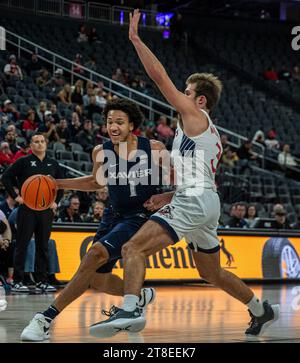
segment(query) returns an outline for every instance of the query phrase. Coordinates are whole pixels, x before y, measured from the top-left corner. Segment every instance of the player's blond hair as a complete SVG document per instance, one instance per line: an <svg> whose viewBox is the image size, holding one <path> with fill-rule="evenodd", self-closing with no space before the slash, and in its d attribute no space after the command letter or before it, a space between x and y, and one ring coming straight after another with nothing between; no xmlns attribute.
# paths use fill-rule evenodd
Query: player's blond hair
<svg viewBox="0 0 300 363"><path fill-rule="evenodd" d="M222 83L218 78L218 77L210 73L195 73L188 77L186 84L196 84L195 91L197 97L204 95L207 100L207 107L210 111L216 106L219 101L221 94L223 88Z"/></svg>

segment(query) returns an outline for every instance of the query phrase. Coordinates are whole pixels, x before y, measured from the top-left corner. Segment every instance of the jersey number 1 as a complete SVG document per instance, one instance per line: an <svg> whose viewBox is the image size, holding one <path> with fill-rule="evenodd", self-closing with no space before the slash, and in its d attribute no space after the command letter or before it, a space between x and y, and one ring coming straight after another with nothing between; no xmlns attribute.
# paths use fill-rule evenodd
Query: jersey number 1
<svg viewBox="0 0 300 363"><path fill-rule="evenodd" d="M137 196L136 191L136 186L134 182L135 181L129 181L130 189L130 197L135 197Z"/></svg>

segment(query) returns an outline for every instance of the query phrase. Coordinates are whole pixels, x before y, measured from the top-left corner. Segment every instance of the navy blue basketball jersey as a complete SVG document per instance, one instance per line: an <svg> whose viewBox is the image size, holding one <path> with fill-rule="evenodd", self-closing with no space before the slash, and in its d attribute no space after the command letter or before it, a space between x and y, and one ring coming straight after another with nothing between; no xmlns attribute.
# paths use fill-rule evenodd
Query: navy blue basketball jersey
<svg viewBox="0 0 300 363"><path fill-rule="evenodd" d="M138 151L133 159L127 160L120 158L118 154L115 152L113 143L109 141L103 144L104 156L104 162L103 166L105 171L105 176L108 182L109 197L112 206L115 211L123 214L134 213L143 213L147 210L142 206L151 196L158 193L158 185L151 185L154 164L152 161L151 147L150 140L143 137L138 137L138 144L137 149Z"/></svg>

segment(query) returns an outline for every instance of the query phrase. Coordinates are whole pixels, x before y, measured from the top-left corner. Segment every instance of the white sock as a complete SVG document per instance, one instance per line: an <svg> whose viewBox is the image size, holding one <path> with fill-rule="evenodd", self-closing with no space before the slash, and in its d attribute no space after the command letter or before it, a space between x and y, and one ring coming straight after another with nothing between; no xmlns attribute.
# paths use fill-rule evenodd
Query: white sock
<svg viewBox="0 0 300 363"><path fill-rule="evenodd" d="M265 311L264 312L264 308L262 302L254 295L253 297L247 305L249 309L254 316L259 317L263 315Z"/></svg>
<svg viewBox="0 0 300 363"><path fill-rule="evenodd" d="M124 297L123 306L123 310L130 312L135 310L139 301L139 297L135 295L125 295Z"/></svg>

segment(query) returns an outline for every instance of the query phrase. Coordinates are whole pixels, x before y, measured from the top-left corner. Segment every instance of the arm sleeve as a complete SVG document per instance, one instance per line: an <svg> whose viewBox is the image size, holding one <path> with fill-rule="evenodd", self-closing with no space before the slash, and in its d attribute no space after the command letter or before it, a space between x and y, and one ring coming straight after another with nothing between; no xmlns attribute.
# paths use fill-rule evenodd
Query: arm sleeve
<svg viewBox="0 0 300 363"><path fill-rule="evenodd" d="M14 199L19 195L14 191L14 186L18 187L17 179L21 170L23 169L21 163L22 163L20 159L16 161L16 162L6 169L2 176L2 182L6 190L13 199Z"/></svg>

